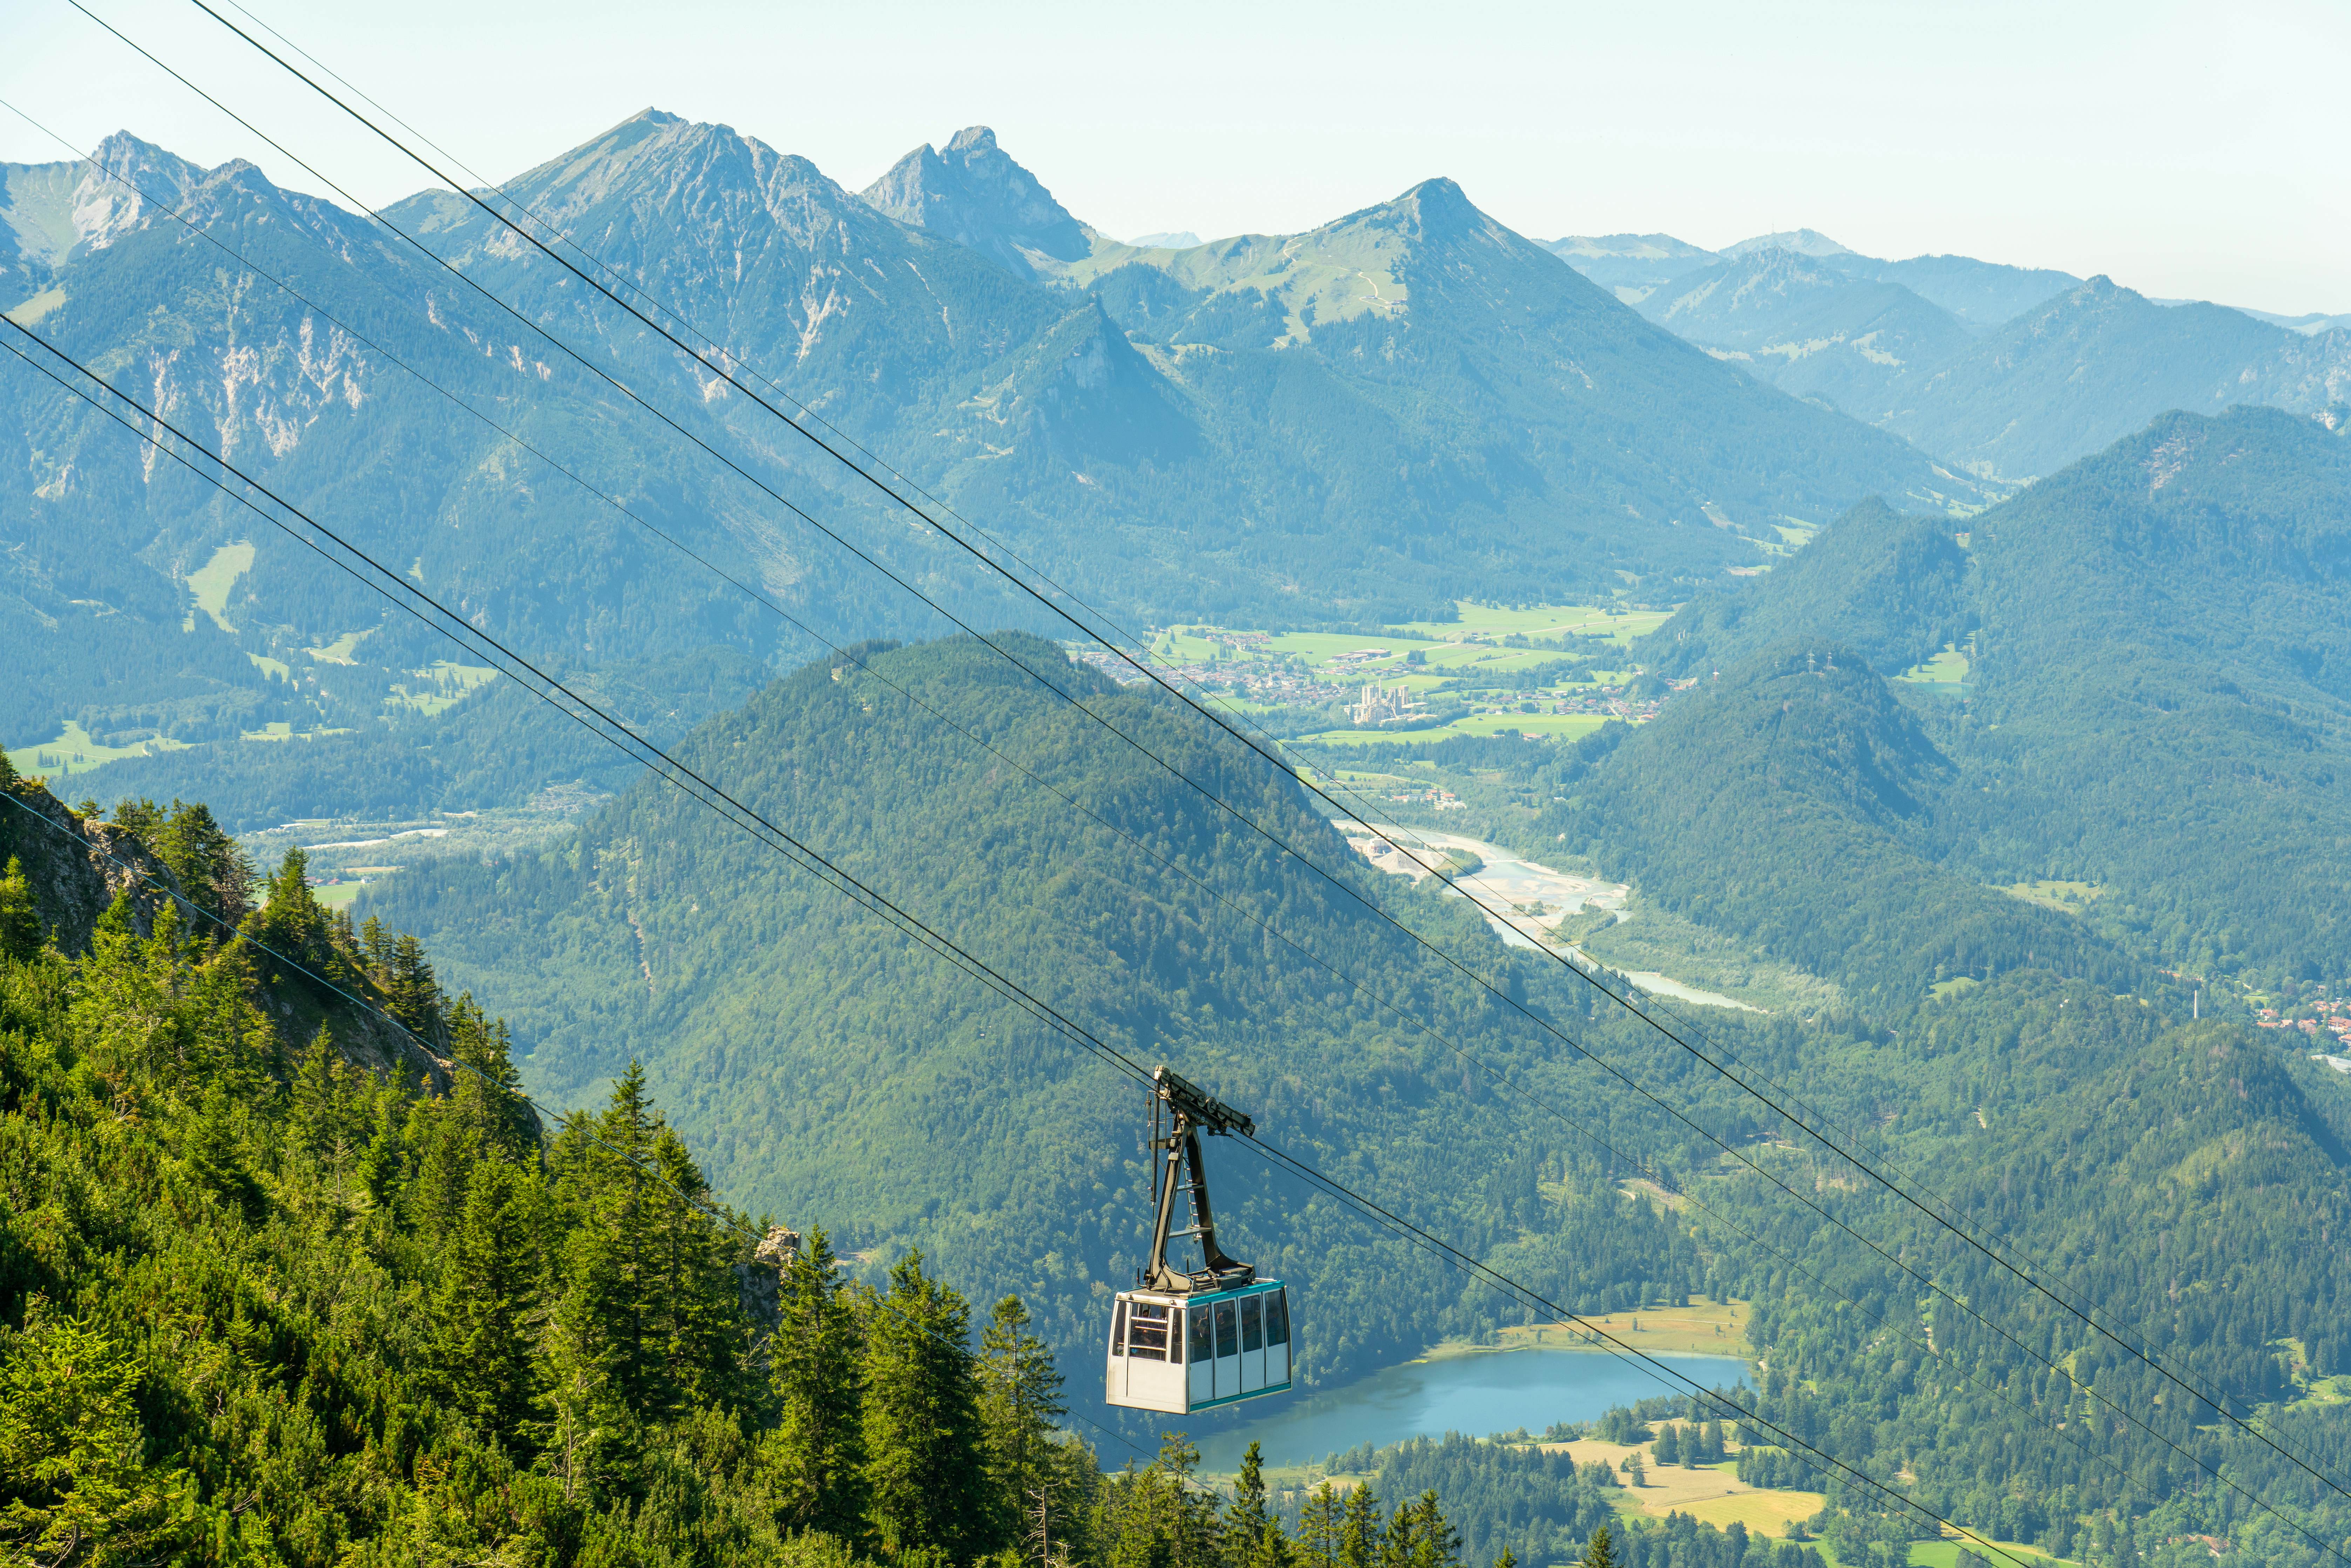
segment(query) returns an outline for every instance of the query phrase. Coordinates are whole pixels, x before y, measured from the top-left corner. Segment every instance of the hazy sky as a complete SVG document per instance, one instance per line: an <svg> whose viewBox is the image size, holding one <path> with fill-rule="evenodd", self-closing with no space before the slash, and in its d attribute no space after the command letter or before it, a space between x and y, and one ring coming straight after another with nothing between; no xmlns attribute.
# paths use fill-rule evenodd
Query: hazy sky
<svg viewBox="0 0 2351 1568"><path fill-rule="evenodd" d="M1296 231L1447 173L1486 210L1527 235L1664 231L1710 247L1771 229L1810 225L1872 256L1949 252L2111 277L2151 295L2207 298L2279 311L2350 310L2351 5L2090 3L1506 5L1254 4L751 4L723 0L402 0L396 4L246 0L256 13L491 179L507 178L649 105L737 127L861 187L911 147L982 121L1076 214L1110 233ZM5 0L0 94L84 147L123 127L204 163L246 155L286 185L319 184L141 60L61 0ZM184 0L83 1L372 203L416 190L423 177L299 89ZM56 146L0 111L0 160L50 161Z"/></svg>

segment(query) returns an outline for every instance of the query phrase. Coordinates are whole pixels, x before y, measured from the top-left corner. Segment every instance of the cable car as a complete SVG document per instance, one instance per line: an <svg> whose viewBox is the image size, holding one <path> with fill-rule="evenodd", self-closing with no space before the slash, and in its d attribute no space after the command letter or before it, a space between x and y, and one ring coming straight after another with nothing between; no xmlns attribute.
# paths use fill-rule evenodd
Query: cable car
<svg viewBox="0 0 2351 1568"><path fill-rule="evenodd" d="M1294 1330L1283 1282L1259 1279L1252 1266L1230 1259L1217 1243L1198 1135L1253 1134L1253 1121L1224 1105L1162 1066L1155 1071L1150 1149L1164 1154L1149 1264L1138 1272L1137 1288L1118 1293L1113 1303L1107 1357L1105 1399L1111 1405L1183 1415L1290 1390L1295 1349ZM1201 1267L1186 1270L1168 1261L1168 1245L1194 1239L1200 1244ZM1179 1186L1189 1193L1192 1228L1171 1232Z"/></svg>

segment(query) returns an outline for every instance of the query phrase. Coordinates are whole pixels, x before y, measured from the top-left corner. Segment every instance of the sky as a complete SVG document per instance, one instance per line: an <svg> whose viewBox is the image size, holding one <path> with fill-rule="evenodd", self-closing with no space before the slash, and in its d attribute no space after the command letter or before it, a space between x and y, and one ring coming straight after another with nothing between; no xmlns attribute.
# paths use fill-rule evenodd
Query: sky
<svg viewBox="0 0 2351 1568"><path fill-rule="evenodd" d="M2351 123L2351 4L2229 3L1704 3L1393 5L1358 0L1167 6L712 0L402 0L399 5L243 0L262 19L490 181L517 174L648 106L730 125L861 188L912 148L982 122L1077 215L1118 238L1157 231L1293 233L1448 174L1487 212L1531 236L1660 231L1712 248L1760 233L1809 225L1868 256L1957 253L2112 278L2157 298L2198 298L2291 314L2351 309L2351 184L2340 173ZM324 186L60 0L5 0L0 10L0 97L85 150L121 128L206 165L246 156L282 184L327 195ZM429 178L183 0L85 0L83 4L371 204L419 190ZM53 162L58 144L0 109L0 162Z"/></svg>

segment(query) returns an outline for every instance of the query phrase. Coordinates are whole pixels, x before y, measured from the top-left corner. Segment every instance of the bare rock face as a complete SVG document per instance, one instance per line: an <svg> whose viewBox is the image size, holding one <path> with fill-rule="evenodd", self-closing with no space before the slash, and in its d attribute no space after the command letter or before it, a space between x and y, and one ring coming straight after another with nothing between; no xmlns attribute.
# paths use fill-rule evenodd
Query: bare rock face
<svg viewBox="0 0 2351 1568"><path fill-rule="evenodd" d="M780 1317L780 1286L782 1274L798 1258L802 1241L798 1232L779 1226L771 1228L748 1261L737 1266L741 1304L746 1314L753 1321L762 1340L774 1330Z"/></svg>
<svg viewBox="0 0 2351 1568"><path fill-rule="evenodd" d="M133 925L142 936L151 935L156 910L182 890L174 874L129 831L96 820L79 818L43 786L18 779L6 786L8 800L0 806L0 866L12 856L22 863L42 920L61 951L73 956L87 952L95 925L119 894L128 890Z"/></svg>
<svg viewBox="0 0 2351 1568"><path fill-rule="evenodd" d="M19 778L0 778L0 867L11 857L21 862L40 917L60 952L75 956L88 952L96 924L120 894L126 894L133 928L143 937L152 936L156 915L165 903L186 894L174 873L129 829L78 814L42 786ZM427 1050L375 1009L272 973L265 963L254 998L289 1056L304 1049L323 1026L338 1051L350 1062L380 1075L390 1074L411 1089L423 1082L432 1093L447 1092L454 1082L455 1064L444 1055Z"/></svg>
<svg viewBox="0 0 2351 1568"><path fill-rule="evenodd" d="M1000 149L990 128L974 125L957 133L943 153L927 145L913 151L860 195L867 204L900 221L952 240L989 257L1020 278L1035 278L1050 269L1050 262L1073 262L1092 254L1092 233L1071 215L1029 172Z"/></svg>

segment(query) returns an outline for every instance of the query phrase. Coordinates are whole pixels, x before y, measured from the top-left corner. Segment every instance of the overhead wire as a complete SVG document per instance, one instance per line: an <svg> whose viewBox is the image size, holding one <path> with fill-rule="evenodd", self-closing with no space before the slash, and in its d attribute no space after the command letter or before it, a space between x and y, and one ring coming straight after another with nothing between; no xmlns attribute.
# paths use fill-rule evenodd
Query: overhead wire
<svg viewBox="0 0 2351 1568"><path fill-rule="evenodd" d="M2305 1460L2270 1439L2262 1431L2237 1416L2223 1402L2212 1397L2179 1377L2137 1345L2129 1342L2101 1323L2088 1312L2041 1282L2032 1274L1949 1218L1928 1206L1867 1162L1861 1160L1858 1156L1855 1155L1852 1152L1837 1145L1834 1140L1828 1138L1803 1118L1796 1116L1787 1109L1787 1105L1774 1102L1760 1092L1736 1073L1730 1071L1717 1056L1709 1055L1708 1052L1700 1051L1673 1031L1663 1027L1646 1012L1586 972L1581 967L1569 962L1564 956L1553 953L1549 953L1548 950L1540 949L1664 1036L1771 1109L1788 1123L1802 1129L1823 1146L1870 1176L1873 1179L1969 1244L2038 1293L2047 1296L2095 1332L2125 1349L2193 1397L2215 1410L2241 1431L2269 1447L2331 1490L2345 1494L2345 1489L2330 1478L2322 1474ZM872 565L887 577L940 612L942 614L946 615L948 619L1026 672L1040 683L1102 724L1139 750L1151 757L1167 769L1205 795L1223 809L1286 851L1287 852L1296 856L1312 870L1335 884L1361 902L1362 895L1339 879L1332 878L1310 857L1217 798L1196 782L1095 715L1081 702L1077 701L1075 697L1054 683L1047 681L1031 667L1018 657L1010 653L947 612L892 570L850 543L841 536L835 533L831 529L825 528L804 510L782 497L762 482L720 454L616 379L573 350L546 329L514 311L513 308L448 264L445 259L434 255L430 250L387 219L384 219L381 214L370 213L395 233L402 236L437 264L444 267L488 299L525 324L531 331L543 338L593 373L627 395L633 402L646 409L677 432L761 489L836 542ZM1121 657L1125 658L1130 665L1137 668L1144 674L1151 678L1180 701L1188 706L1238 740L1282 768L1284 771L1291 773L1294 778L1297 771L1285 760L1271 754L1251 738L1237 730L1223 715L1211 711L1204 707L1186 695L1170 685L1155 672L1140 664L1112 640L1105 639L1038 590L1008 571L1001 564L991 559L967 540L961 538L936 520L921 512L914 505L897 495L884 482L842 456L822 439L815 435L811 432L807 431L788 415L769 405L760 397L747 387L741 387L741 383L729 373L726 378L752 398L760 406L832 455L873 486L902 506L906 507L909 510L914 511L917 517L992 570L1002 575L1017 588L1063 618L1074 627L1082 632L1086 632L1095 641L1101 642L1105 646L1118 652ZM454 181L450 181L440 171L344 103L204 4L204 0L191 0L201 9L453 188L456 189L459 193L502 224L507 224L507 218L492 209L476 195L465 190ZM1368 901L1363 901L1379 917L1406 932L1414 940L1489 990L1553 1034L1558 1036L1572 1048L1598 1061L1586 1049L1562 1035L1546 1021L1535 1017L1487 978L1412 930L1393 915ZM691 347L622 299L593 278L590 277L577 267L555 253L549 246L521 228L514 228L513 225L508 225L518 236L528 240L550 258L580 278L666 340L678 349L695 358ZM325 176L80 5L79 0L69 0L108 30L254 132L264 137L265 140L269 140L271 144L323 180ZM1981 1314L1977 1312L1954 1292L1917 1274L1897 1260L1894 1260L1879 1247L1823 1210L1819 1209L1817 1206L1808 1205L1961 1310L1968 1312L1980 1321L1986 1321L1981 1318ZM1793 1190L1747 1158L1743 1154L1708 1134L1704 1134L1794 1197ZM1330 800L1330 799L1311 778L1302 780L1307 787L1329 804L1337 805L1335 801ZM1495 912L1467 893L1474 904L1489 915ZM2126 1418L2154 1434L2144 1423L2126 1413ZM2015 1337L1988 1322L1986 1324L2013 1342ZM348 192L341 192L341 186L332 186L347 197L351 199ZM1670 1113L1687 1123L1687 1117L1680 1117L1677 1112ZM731 354L728 356L730 362L734 362L734 357ZM1647 1096L1655 1101L1655 1095ZM2047 1361L2036 1354L2036 1358ZM1639 1092L1648 1093L1642 1088Z"/></svg>
<svg viewBox="0 0 2351 1568"><path fill-rule="evenodd" d="M618 748L628 749L623 736L669 766L653 769L662 778L737 826L749 826L746 820L765 823L774 835L758 834L764 844L786 856L789 863L818 876L826 885L875 914L885 910L900 917L889 922L923 946L949 961L1055 1032L1139 1082L1149 1082L1150 1075L1135 1061L980 959L888 902L761 817L649 741L637 737L622 724L601 715L601 711L507 650L501 643L440 605L429 593L406 583L391 570L222 456L202 447L179 428L12 320L10 326L150 420L151 431L145 431L31 359L10 343L10 351L31 367L106 413L141 440L219 487L223 492L332 562L336 559L321 545L291 528L274 512L263 507L225 480L201 468L174 447L164 445L152 431L167 432L179 443L203 454L210 463L330 541L415 601L439 612L444 621L435 623L413 605L393 599L402 609L478 654L485 652L484 643L547 683L547 689L531 688L538 696ZM1707 1395L1759 1428L1779 1432L1788 1443L1893 1500L1895 1505L1921 1514L2024 1568L2023 1564L1996 1545L1856 1468L1824 1452L1719 1393ZM1614 1348L1704 1394L1693 1382L1633 1347L1624 1345L1602 1327L1571 1312L1482 1264L1475 1264L1481 1277L1499 1281L1523 1292L1525 1300L1542 1306L1604 1340ZM1362 1211L1375 1210L1391 1218L1383 1223L1408 1224L1283 1152L1265 1139L1251 1139L1251 1145L1280 1158L1290 1169L1327 1184ZM368 577L346 563L334 562L361 582L369 582ZM1414 1228L1426 1245L1446 1246L1430 1234ZM1475 1260L1456 1249L1448 1249L1451 1258L1474 1264ZM585 715L597 714L611 729L601 728ZM719 802L733 804L742 815L730 814ZM567 706L553 694L559 691L575 706ZM374 590L388 599L394 597L378 585ZM682 779L691 779L704 788L691 789ZM453 626L476 640L470 644Z"/></svg>

